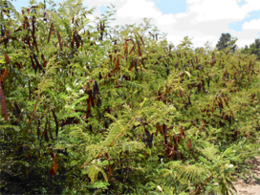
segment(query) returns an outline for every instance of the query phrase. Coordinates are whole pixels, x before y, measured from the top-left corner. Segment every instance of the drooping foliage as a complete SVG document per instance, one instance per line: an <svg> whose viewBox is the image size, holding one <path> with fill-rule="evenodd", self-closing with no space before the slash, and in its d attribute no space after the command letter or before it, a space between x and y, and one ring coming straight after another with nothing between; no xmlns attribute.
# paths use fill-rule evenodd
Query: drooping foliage
<svg viewBox="0 0 260 195"><path fill-rule="evenodd" d="M152 28L148 19L144 19L144 24L113 28L109 26L109 21L114 12L114 8L101 18L96 18L96 26L91 26L89 16L94 9L87 10L79 0L66 0L57 8L50 0L38 5L31 1L31 6L20 13L11 17L9 7L1 7L1 15L2 32L0 40L0 81L1 115L0 119L1 141L1 192L6 193L51 194L201 194L215 193L228 194L233 187L232 181L236 175L243 176L247 169L246 161L259 153L258 146L260 123L260 85L260 65L254 56L242 54L237 51L231 54L228 49L209 51L202 49L194 52L191 48L191 40L185 36L183 43L176 49L168 43L164 36L160 37L156 27Z"/></svg>

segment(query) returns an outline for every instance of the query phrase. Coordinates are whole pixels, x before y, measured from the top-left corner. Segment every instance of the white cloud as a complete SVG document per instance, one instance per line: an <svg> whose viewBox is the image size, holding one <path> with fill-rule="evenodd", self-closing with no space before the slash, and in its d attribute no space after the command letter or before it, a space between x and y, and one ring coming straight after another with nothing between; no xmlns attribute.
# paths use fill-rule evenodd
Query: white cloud
<svg viewBox="0 0 260 195"><path fill-rule="evenodd" d="M161 10L158 9L152 0L84 0L84 4L91 8L95 6L99 7L103 5L108 6L112 3L117 11L115 15L111 16L117 20L110 21L110 26L132 24L136 23L138 26L143 20L143 18L152 18L151 23L158 27L160 31L168 34L167 38L168 42L172 42L176 47L182 41L185 36L194 37L192 41L194 48L199 47L203 47L207 41L211 42L213 47L216 45L222 33L226 33L229 32L232 36L238 38L237 45L240 47L253 43L256 37L259 37L258 33L260 28L260 19L243 23L242 31L238 32L228 27L230 23L238 22L243 20L248 16L250 12L260 10L260 5L259 0L245 0L246 4L240 6L236 4L242 0L186 0L187 6L187 11L181 13L163 14ZM100 12L98 8L93 17L100 16Z"/></svg>
<svg viewBox="0 0 260 195"><path fill-rule="evenodd" d="M256 39L244 39L242 40L238 40L236 43L238 47L244 47L245 45L249 45L248 46L256 41L254 40Z"/></svg>
<svg viewBox="0 0 260 195"><path fill-rule="evenodd" d="M260 9L260 5L259 0L246 1L247 4L240 6L237 3L238 0L187 0L188 5L189 4L188 8L188 12L191 13L196 13L196 15L192 22L195 23L206 21L213 21L227 19L235 20L237 21L242 20L252 11L256 11Z"/></svg>
<svg viewBox="0 0 260 195"><path fill-rule="evenodd" d="M177 22L176 18L172 15L174 14L166 14L162 15L156 19L156 23L158 23L158 24L163 26L164 25L168 25L173 24Z"/></svg>
<svg viewBox="0 0 260 195"><path fill-rule="evenodd" d="M241 9L237 3L233 0L228 0L230 1L224 0L212 1L207 0L206 2L205 0L197 1L195 4L193 0L188 0L187 3L189 4L188 11L190 13L196 13L196 15L192 22L196 23L206 21L212 21L224 19L243 19L246 13L241 13Z"/></svg>
<svg viewBox="0 0 260 195"><path fill-rule="evenodd" d="M245 22L242 27L242 29L251 30L260 30L260 19L256 20L258 19L254 19L248 22Z"/></svg>
<svg viewBox="0 0 260 195"><path fill-rule="evenodd" d="M126 18L131 17L135 19L145 18L145 17L149 18L151 17L156 18L162 15L161 11L155 6L154 2L152 2L148 0L127 0L125 4L117 11L118 16L121 17Z"/></svg>

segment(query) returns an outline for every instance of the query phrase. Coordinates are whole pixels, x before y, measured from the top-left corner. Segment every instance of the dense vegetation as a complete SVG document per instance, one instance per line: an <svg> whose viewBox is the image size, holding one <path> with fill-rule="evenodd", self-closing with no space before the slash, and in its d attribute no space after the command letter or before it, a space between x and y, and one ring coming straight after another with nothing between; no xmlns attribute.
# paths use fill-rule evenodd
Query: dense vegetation
<svg viewBox="0 0 260 195"><path fill-rule="evenodd" d="M1 10L0 81L1 115L0 119L1 151L1 193L56 194L223 194L228 194L233 187L231 182L236 175L242 177L248 171L246 161L259 154L258 146L260 126L260 64L255 55L243 54L239 51L229 52L232 47L211 50L204 48L194 51L190 48L191 42L187 36L176 49L167 43L166 37L159 37L157 28L152 26L146 18L140 26L132 25L112 29L109 25L109 21L114 12L113 8L99 19L96 27L90 26L88 16L94 9L88 10L78 0L65 0L57 10L49 0L47 6L43 3L35 5L19 13L15 11L10 2L1 0Z"/></svg>
<svg viewBox="0 0 260 195"><path fill-rule="evenodd" d="M243 48L241 50L242 53L247 54L252 54L256 55L258 60L260 61L260 39L255 39L255 43L250 44L249 48L247 45Z"/></svg>

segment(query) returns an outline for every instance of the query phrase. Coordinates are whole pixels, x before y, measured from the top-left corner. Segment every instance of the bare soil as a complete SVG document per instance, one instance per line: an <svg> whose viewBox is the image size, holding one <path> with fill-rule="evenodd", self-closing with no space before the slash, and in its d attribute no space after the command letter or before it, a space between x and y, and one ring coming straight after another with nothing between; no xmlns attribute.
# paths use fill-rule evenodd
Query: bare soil
<svg viewBox="0 0 260 195"><path fill-rule="evenodd" d="M238 178L236 182L233 182L233 184L237 191L236 195L260 195L260 180L258 179L257 180L253 178L249 175L245 175L247 179L245 180ZM252 160L248 161L248 164L253 166L254 167L250 168L250 171L256 178L260 178L260 156L254 158L256 158L256 160Z"/></svg>

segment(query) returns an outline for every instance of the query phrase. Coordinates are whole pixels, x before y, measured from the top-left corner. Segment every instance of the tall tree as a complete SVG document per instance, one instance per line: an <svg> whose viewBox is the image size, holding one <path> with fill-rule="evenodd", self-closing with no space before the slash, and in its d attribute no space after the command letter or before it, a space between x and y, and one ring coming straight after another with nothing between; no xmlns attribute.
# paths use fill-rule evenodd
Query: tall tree
<svg viewBox="0 0 260 195"><path fill-rule="evenodd" d="M255 39L255 43L251 44L250 46L251 50L251 54L255 54L256 55L258 60L260 60L260 39Z"/></svg>
<svg viewBox="0 0 260 195"><path fill-rule="evenodd" d="M217 47L219 51L227 48L230 47L230 48L233 54L235 52L237 45L235 43L237 40L237 38L231 38L231 35L228 33L222 33L217 45L215 46Z"/></svg>

